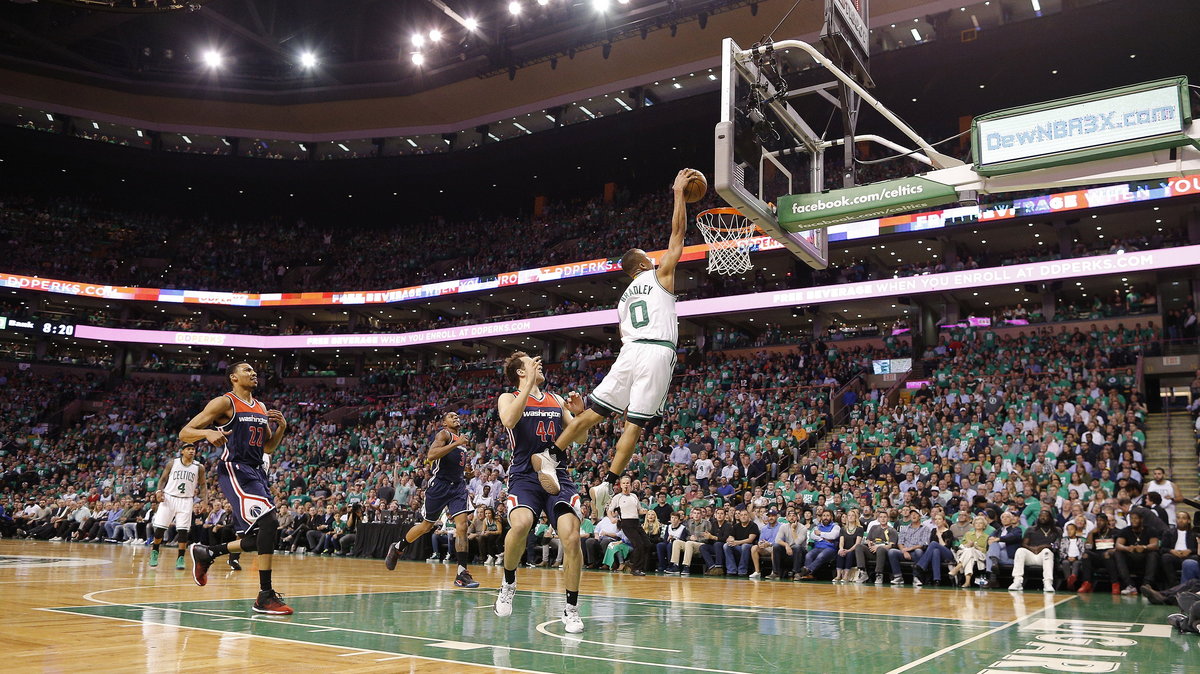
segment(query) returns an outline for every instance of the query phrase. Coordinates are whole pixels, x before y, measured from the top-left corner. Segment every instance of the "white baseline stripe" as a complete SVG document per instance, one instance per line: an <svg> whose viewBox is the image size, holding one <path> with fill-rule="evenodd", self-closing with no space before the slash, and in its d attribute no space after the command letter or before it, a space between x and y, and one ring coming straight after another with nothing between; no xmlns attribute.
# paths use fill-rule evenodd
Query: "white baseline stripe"
<svg viewBox="0 0 1200 674"><path fill-rule="evenodd" d="M136 625L151 624L167 627L207 632L235 639L252 638L283 642L301 645L347 650L349 647L319 642L236 632L199 627L193 627L154 621L99 615L77 613L51 608L38 608L34 610L59 613L70 616L106 619L132 623ZM407 657L453 664L459 666L469 666L488 669L488 665L477 665L473 663L442 658L412 654L398 654L393 652L372 650L366 651L356 648L358 652L372 653L399 658ZM502 669L529 674L545 674L541 671L521 669L507 666Z"/></svg>
<svg viewBox="0 0 1200 674"><path fill-rule="evenodd" d="M1062 601L1054 603L1051 607L1046 607L1017 618L1005 624L951 645L898 668L891 670L886 674L899 674L937 658L961 647L1002 631L1045 611L1049 608L1054 608L1076 597L1067 597Z"/></svg>

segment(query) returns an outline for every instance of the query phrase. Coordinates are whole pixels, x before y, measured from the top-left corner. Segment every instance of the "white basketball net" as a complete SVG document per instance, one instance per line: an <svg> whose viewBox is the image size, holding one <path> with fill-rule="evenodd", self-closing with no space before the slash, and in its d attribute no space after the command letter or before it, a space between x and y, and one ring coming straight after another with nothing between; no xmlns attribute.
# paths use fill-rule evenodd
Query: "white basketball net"
<svg viewBox="0 0 1200 674"><path fill-rule="evenodd" d="M743 274L753 268L749 256L753 243L747 240L754 236L755 226L749 219L733 208L714 208L698 214L696 219L697 225L709 247L708 256L708 272L727 275Z"/></svg>

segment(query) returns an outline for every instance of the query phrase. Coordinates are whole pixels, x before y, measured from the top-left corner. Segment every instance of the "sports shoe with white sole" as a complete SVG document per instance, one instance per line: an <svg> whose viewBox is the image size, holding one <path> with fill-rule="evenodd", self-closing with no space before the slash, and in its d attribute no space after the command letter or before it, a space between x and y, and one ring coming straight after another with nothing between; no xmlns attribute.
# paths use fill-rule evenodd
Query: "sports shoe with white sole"
<svg viewBox="0 0 1200 674"><path fill-rule="evenodd" d="M574 634L580 633L584 631L584 625L579 613L578 607L573 605L567 604L564 609L561 620L565 627L566 632Z"/></svg>
<svg viewBox="0 0 1200 674"><path fill-rule="evenodd" d="M557 460L552 456L549 449L531 456L531 465L537 473L540 484L547 493L551 495L557 495L561 490L561 488L556 471L558 464Z"/></svg>
<svg viewBox="0 0 1200 674"><path fill-rule="evenodd" d="M512 606L516 588L516 584L502 583L496 600L494 606L494 611L497 616L504 617L508 617L512 612Z"/></svg>
<svg viewBox="0 0 1200 674"><path fill-rule="evenodd" d="M598 513L602 516L607 514L608 505L612 498L613 494L612 484L607 481L600 482L600 484L590 488L589 492L593 505L593 512Z"/></svg>

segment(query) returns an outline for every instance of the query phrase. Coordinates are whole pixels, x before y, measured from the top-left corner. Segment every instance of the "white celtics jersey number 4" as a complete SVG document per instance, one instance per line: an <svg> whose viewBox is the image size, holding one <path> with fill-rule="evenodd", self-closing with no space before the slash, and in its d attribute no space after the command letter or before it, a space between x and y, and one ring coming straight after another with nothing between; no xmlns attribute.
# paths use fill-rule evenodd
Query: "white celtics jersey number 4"
<svg viewBox="0 0 1200 674"><path fill-rule="evenodd" d="M665 290L656 275L655 270L651 269L643 272L634 278L619 300L618 311L623 342L628 343L640 340L665 341L676 345L678 337L678 323L675 304L676 300L675 295Z"/></svg>
<svg viewBox="0 0 1200 674"><path fill-rule="evenodd" d="M190 466L185 466L180 459L176 458L173 462L167 484L163 491L165 495L188 498L194 497L198 475L199 464L194 460Z"/></svg>

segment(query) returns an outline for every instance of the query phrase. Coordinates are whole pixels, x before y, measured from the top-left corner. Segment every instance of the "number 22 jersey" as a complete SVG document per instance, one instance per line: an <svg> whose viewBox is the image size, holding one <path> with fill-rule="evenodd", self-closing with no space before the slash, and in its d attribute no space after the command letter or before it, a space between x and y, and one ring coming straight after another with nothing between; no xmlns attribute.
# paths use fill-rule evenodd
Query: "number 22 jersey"
<svg viewBox="0 0 1200 674"><path fill-rule="evenodd" d="M253 400L249 403L242 400L232 393L224 394L233 404L231 420L222 425L216 426L217 431L231 431L222 450L221 461L238 463L257 468L262 466L264 442L270 435L266 406L261 401Z"/></svg>

